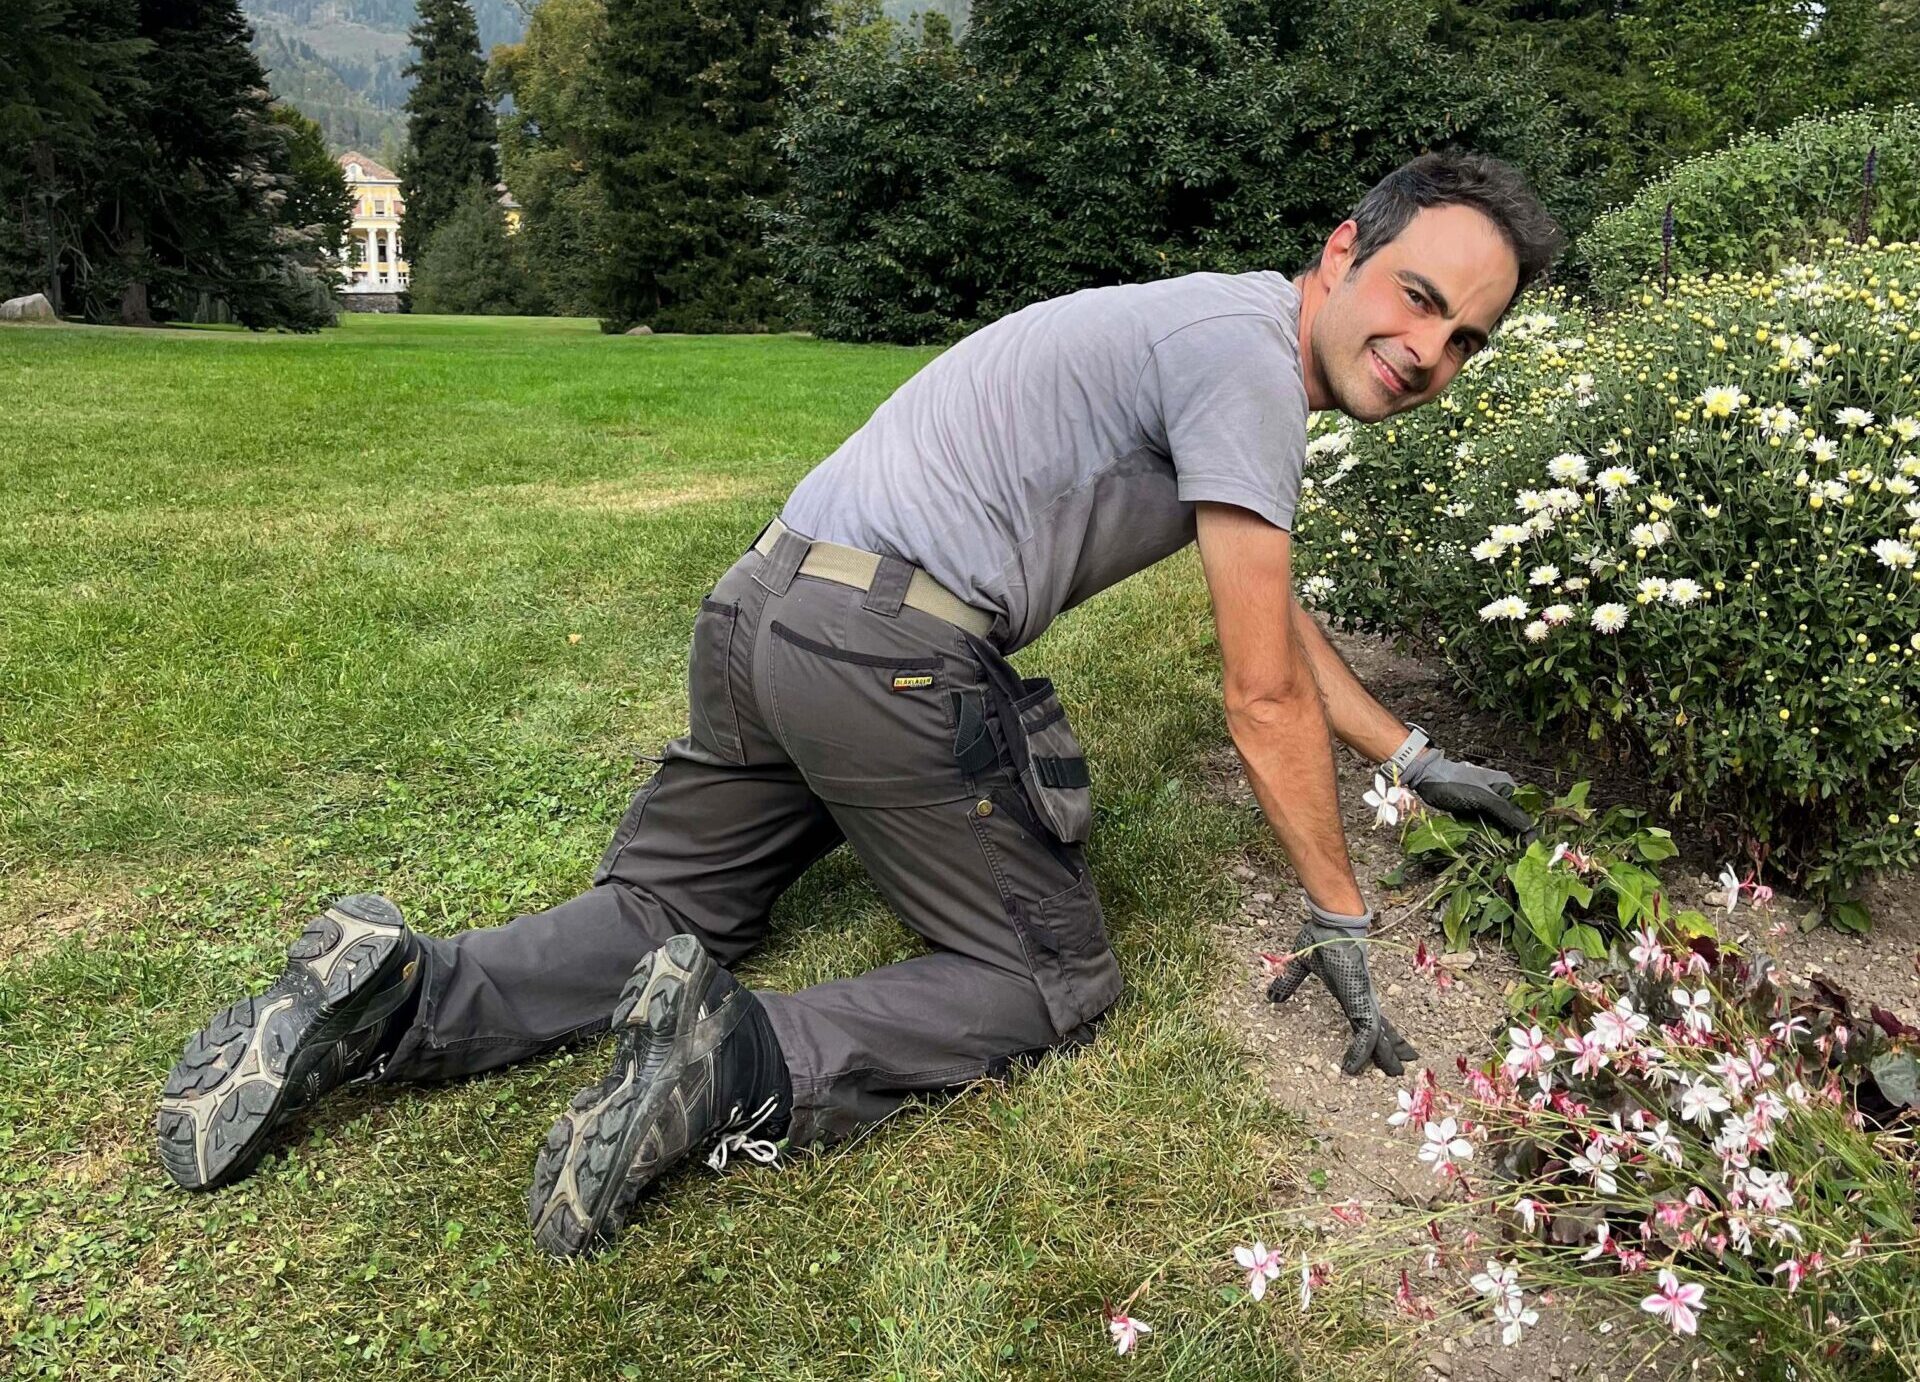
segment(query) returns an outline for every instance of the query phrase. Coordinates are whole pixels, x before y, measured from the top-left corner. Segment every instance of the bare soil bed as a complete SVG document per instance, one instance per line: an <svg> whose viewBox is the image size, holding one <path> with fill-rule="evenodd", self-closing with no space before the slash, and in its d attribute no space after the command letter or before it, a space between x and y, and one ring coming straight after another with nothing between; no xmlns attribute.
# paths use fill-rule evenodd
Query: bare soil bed
<svg viewBox="0 0 1920 1382"><path fill-rule="evenodd" d="M1304 1118L1320 1138L1325 1184L1286 1206L1309 1217L1356 1198L1375 1216L1428 1203L1438 1184L1414 1156L1419 1140L1386 1125L1400 1082L1374 1071L1356 1080L1340 1073L1347 1026L1331 996L1313 979L1283 1006L1268 1002L1260 953L1288 951L1302 916L1302 892L1276 848L1235 863L1242 905L1225 932L1235 960L1218 1001L1221 1018L1245 1036L1250 1064L1278 1100ZM1412 968L1413 945L1423 937L1437 950L1438 930L1420 909L1417 889L1387 890L1378 883L1401 862L1396 831L1373 829L1372 811L1361 803L1371 768L1343 748L1336 766L1356 875L1378 916L1371 966L1385 1012L1421 1053L1407 1073L1429 1066L1448 1080L1459 1056L1476 1063L1504 1049L1507 989L1521 974L1506 952L1484 944L1466 963L1450 956L1458 981L1443 991ZM1541 1323L1516 1347L1502 1348L1495 1328L1483 1321L1467 1335L1424 1342L1409 1376L1464 1382L1621 1382L1625 1378L1713 1377L1712 1364L1670 1344L1653 1348L1640 1332L1543 1309ZM1796 924L1809 905L1783 894L1770 917L1742 910L1722 925L1729 938L1772 953L1790 975L1824 972L1863 1005L1872 999L1911 1021L1920 1021L1920 896L1910 876L1878 879L1866 896L1876 924L1870 936L1853 937L1825 928L1803 934ZM1563 791L1573 781L1543 754L1529 753L1520 731L1464 707L1444 667L1405 656L1379 640L1336 634L1334 642L1376 697L1405 720L1421 724L1448 754L1499 768L1544 787ZM1681 855L1660 867L1675 905L1702 907L1719 864L1677 826ZM1250 811L1258 811L1235 752L1224 747L1207 767L1211 790ZM1647 787L1615 774L1594 773L1594 803L1647 805ZM1444 1282L1420 1284L1427 1294L1443 1293ZM1768 934L1785 919L1784 935Z"/></svg>

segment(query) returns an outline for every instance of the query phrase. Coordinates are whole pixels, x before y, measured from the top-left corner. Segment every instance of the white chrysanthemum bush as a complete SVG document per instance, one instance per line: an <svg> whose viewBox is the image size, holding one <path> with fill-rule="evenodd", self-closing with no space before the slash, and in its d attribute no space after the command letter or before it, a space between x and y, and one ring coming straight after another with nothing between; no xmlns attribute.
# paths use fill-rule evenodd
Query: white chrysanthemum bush
<svg viewBox="0 0 1920 1382"><path fill-rule="evenodd" d="M1570 754L1626 759L1662 788L1669 811L1700 820L1776 877L1839 899L1871 867L1920 863L1920 706L1920 385L1920 246L1829 246L1826 260L1766 277L1682 278L1623 312L1597 319L1557 291L1517 308L1436 405L1376 427L1356 428L1333 413L1314 417L1296 557L1302 598L1341 625L1395 633L1443 653L1474 697L1519 717Z"/></svg>

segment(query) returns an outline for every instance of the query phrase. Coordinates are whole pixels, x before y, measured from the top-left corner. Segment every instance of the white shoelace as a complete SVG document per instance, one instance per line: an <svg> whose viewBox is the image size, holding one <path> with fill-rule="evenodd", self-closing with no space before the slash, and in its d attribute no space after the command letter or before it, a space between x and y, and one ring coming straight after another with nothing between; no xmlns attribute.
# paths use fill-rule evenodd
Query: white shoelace
<svg viewBox="0 0 1920 1382"><path fill-rule="evenodd" d="M750 1122L738 1131L727 1134L717 1142L707 1160L709 1167L716 1171L724 1171L731 1154L738 1153L764 1165L771 1165L777 1160L779 1150L776 1142L753 1138L749 1135L776 1112L777 1098L770 1096L755 1114ZM737 1104L729 1118L737 1117L739 1112Z"/></svg>

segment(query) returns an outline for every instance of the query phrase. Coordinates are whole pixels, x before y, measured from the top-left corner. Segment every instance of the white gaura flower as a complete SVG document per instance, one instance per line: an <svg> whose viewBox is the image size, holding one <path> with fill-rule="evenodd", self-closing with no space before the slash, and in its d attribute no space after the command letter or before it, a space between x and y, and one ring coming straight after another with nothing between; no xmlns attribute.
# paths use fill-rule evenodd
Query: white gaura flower
<svg viewBox="0 0 1920 1382"><path fill-rule="evenodd" d="M1556 565L1546 564L1532 568L1528 576L1529 584L1535 586L1546 586L1552 584L1560 578L1560 570Z"/></svg>
<svg viewBox="0 0 1920 1382"><path fill-rule="evenodd" d="M1480 607L1479 616L1483 622L1492 622L1498 620L1524 620L1530 612L1526 602L1517 596L1505 596Z"/></svg>
<svg viewBox="0 0 1920 1382"><path fill-rule="evenodd" d="M1682 1118L1703 1128L1710 1126L1714 1117L1729 1110L1731 1105L1725 1093L1715 1081L1700 1077L1688 1084L1682 1092L1680 1112Z"/></svg>
<svg viewBox="0 0 1920 1382"><path fill-rule="evenodd" d="M1543 620L1536 619L1526 624L1523 629L1523 635L1528 642L1537 643L1543 641L1548 637L1550 630L1549 625Z"/></svg>
<svg viewBox="0 0 1920 1382"><path fill-rule="evenodd" d="M1411 811L1418 803L1414 793L1396 783L1389 785L1384 776L1376 773L1373 778L1373 789L1363 793L1363 803L1375 809L1375 828L1396 826L1402 813Z"/></svg>
<svg viewBox="0 0 1920 1382"><path fill-rule="evenodd" d="M1472 1158L1473 1150L1471 1142L1459 1134L1456 1121L1449 1116L1438 1123L1428 1122L1424 1128L1425 1142L1418 1153L1418 1160L1431 1163L1435 1174L1445 1176L1451 1173L1455 1163L1462 1163Z"/></svg>
<svg viewBox="0 0 1920 1382"><path fill-rule="evenodd" d="M1107 1324L1118 1355L1124 1355L1135 1350L1139 1336L1152 1332L1152 1326L1133 1319L1123 1312L1109 1314Z"/></svg>
<svg viewBox="0 0 1920 1382"><path fill-rule="evenodd" d="M1817 436L1806 441L1803 446L1805 453L1817 463L1830 464L1837 458L1838 448L1835 442L1823 436Z"/></svg>
<svg viewBox="0 0 1920 1382"><path fill-rule="evenodd" d="M1851 429L1862 429L1872 426L1875 415L1869 411L1856 407L1843 407L1835 410L1834 417L1838 424Z"/></svg>
<svg viewBox="0 0 1920 1382"><path fill-rule="evenodd" d="M1572 607L1563 603L1557 603L1547 607L1541 611L1541 617L1548 625L1557 627L1570 622L1574 614Z"/></svg>
<svg viewBox="0 0 1920 1382"><path fill-rule="evenodd" d="M1703 590L1699 583L1691 578L1681 577L1668 581L1665 597L1669 603L1680 606L1686 606L1696 602L1703 597Z"/></svg>
<svg viewBox="0 0 1920 1382"><path fill-rule="evenodd" d="M1526 1307L1523 1302L1517 1300L1512 1304L1496 1304L1493 1311L1496 1321L1503 1325L1501 1336L1502 1345L1510 1347L1518 1343L1525 1328L1533 1326L1538 1320L1538 1311Z"/></svg>
<svg viewBox="0 0 1920 1382"><path fill-rule="evenodd" d="M1516 1079L1522 1076L1535 1074L1554 1058L1554 1046L1537 1024L1525 1029L1511 1027L1508 1031L1510 1046L1503 1063Z"/></svg>
<svg viewBox="0 0 1920 1382"><path fill-rule="evenodd" d="M1676 987L1672 992L1672 999L1680 1010L1683 1023L1689 1031L1702 1034L1712 1033L1713 1021L1710 1013L1711 993L1704 987L1691 992L1683 988Z"/></svg>
<svg viewBox="0 0 1920 1382"><path fill-rule="evenodd" d="M1560 454L1547 463L1547 472L1549 477L1564 484L1577 484L1585 481L1589 473L1589 461L1582 454L1568 452Z"/></svg>
<svg viewBox="0 0 1920 1382"><path fill-rule="evenodd" d="M1470 1283L1477 1292L1492 1299L1497 1309L1503 1303L1510 1302L1516 1305L1522 1300L1522 1291L1518 1283L1518 1266L1503 1263L1495 1259L1489 1259L1484 1272L1474 1274L1470 1279Z"/></svg>
<svg viewBox="0 0 1920 1382"><path fill-rule="evenodd" d="M1671 1132L1669 1121L1662 1119L1651 1130L1641 1131L1635 1135L1651 1152L1677 1166L1683 1163L1683 1149L1677 1137Z"/></svg>
<svg viewBox="0 0 1920 1382"><path fill-rule="evenodd" d="M1885 538L1875 542L1871 549L1872 553L1884 565L1891 569L1905 569L1914 567L1916 559L1915 549L1907 542L1897 539Z"/></svg>
<svg viewBox="0 0 1920 1382"><path fill-rule="evenodd" d="M1629 612L1626 606L1618 603L1608 602L1600 605L1593 610L1591 617L1591 625L1598 632L1605 634L1616 634L1628 624Z"/></svg>
<svg viewBox="0 0 1920 1382"><path fill-rule="evenodd" d="M1476 544L1471 550L1471 554L1475 560L1489 562L1497 561L1507 552L1507 545L1489 537Z"/></svg>
<svg viewBox="0 0 1920 1382"><path fill-rule="evenodd" d="M1743 395L1736 385L1712 385L1705 389L1697 396L1705 417L1712 418L1728 418L1734 415L1742 405Z"/></svg>
<svg viewBox="0 0 1920 1382"><path fill-rule="evenodd" d="M1651 603L1665 598L1669 591L1669 584L1665 579L1657 577L1647 577L1638 582L1637 593L1640 603Z"/></svg>
<svg viewBox="0 0 1920 1382"><path fill-rule="evenodd" d="M1596 1138L1580 1153L1571 1158L1569 1164L1572 1169L1590 1177L1596 1189L1603 1195L1614 1195L1618 1189L1618 1182L1613 1173L1619 1166L1618 1156L1601 1140Z"/></svg>
<svg viewBox="0 0 1920 1382"><path fill-rule="evenodd" d="M1725 864L1718 878L1720 889L1709 896L1708 901L1716 905L1723 905L1730 914L1737 908L1741 893L1740 881L1733 867Z"/></svg>

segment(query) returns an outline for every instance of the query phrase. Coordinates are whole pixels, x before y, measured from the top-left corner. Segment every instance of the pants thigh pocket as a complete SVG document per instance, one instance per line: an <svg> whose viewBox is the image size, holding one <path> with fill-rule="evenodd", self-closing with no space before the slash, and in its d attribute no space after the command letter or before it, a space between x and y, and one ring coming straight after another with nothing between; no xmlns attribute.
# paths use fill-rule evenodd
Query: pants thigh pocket
<svg viewBox="0 0 1920 1382"><path fill-rule="evenodd" d="M984 816L975 814L969 818L1000 889L1003 905L1057 1032L1063 1039L1110 1007L1122 990L1121 975L1108 938L1095 885L1080 849L1037 837L1007 809L1007 798L997 791L991 799L1002 807Z"/></svg>
<svg viewBox="0 0 1920 1382"><path fill-rule="evenodd" d="M1081 745L1070 725L1050 679L1025 679L1023 695L1015 705L1019 734L1026 744L1019 775L1026 795L1049 829L1064 843L1084 843L1089 836L1092 816L1090 776Z"/></svg>
<svg viewBox="0 0 1920 1382"><path fill-rule="evenodd" d="M701 748L732 764L744 763L737 711L734 699L738 604L703 599L695 623L689 660L689 721L692 740Z"/></svg>

